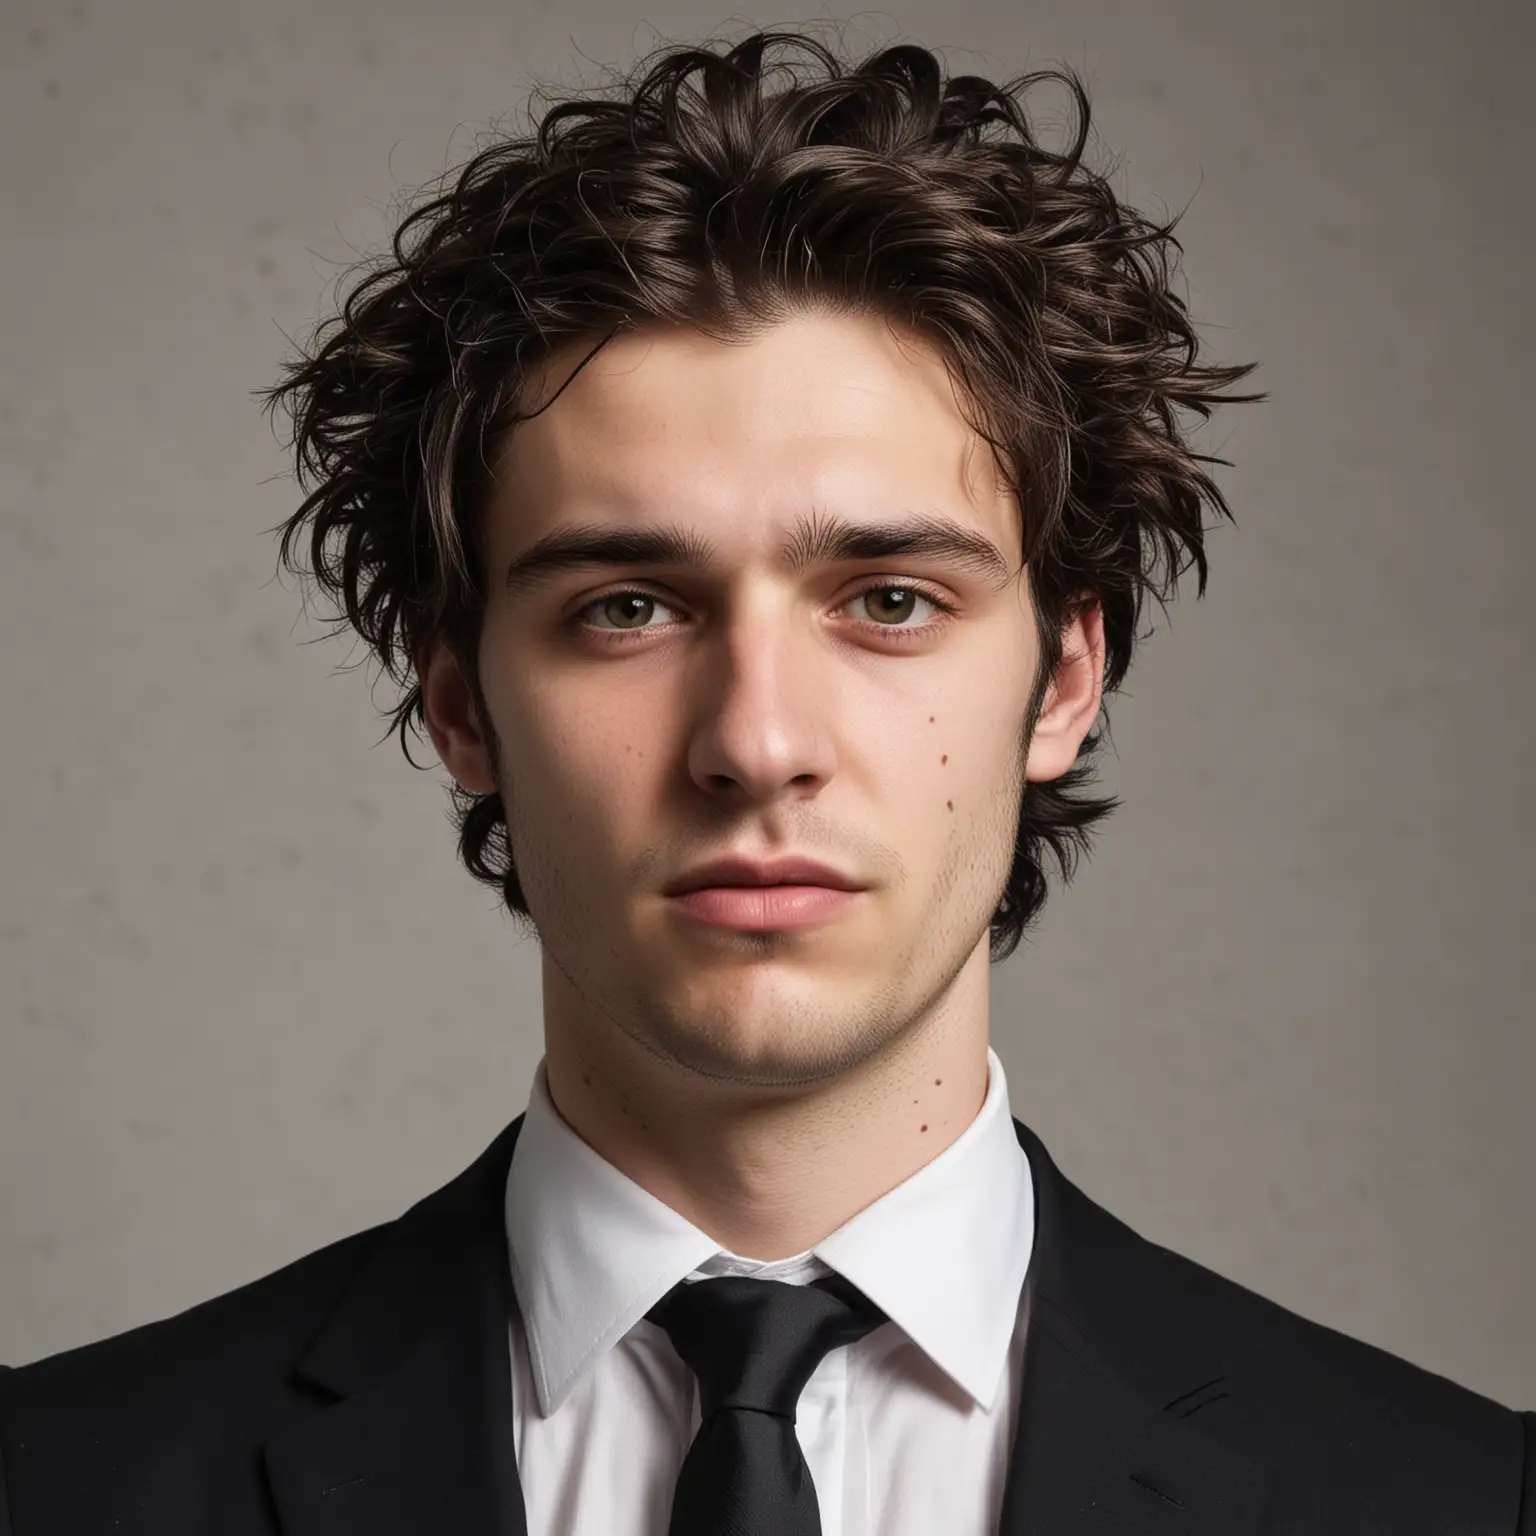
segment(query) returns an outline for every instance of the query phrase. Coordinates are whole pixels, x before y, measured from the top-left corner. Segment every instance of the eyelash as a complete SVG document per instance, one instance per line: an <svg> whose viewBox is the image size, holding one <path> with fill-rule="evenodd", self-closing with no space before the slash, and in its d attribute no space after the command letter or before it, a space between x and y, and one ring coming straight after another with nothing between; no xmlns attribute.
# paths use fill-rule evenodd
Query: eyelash
<svg viewBox="0 0 1536 1536"><path fill-rule="evenodd" d="M932 604L945 617L914 626L889 626L868 621L869 627L891 635L926 637L936 632L958 608L924 584L908 580L880 579L867 584L849 596L843 606L847 606L873 591L896 590L914 593ZM583 623L582 616L598 605L618 596L642 596L667 605L669 600L643 587L625 586L605 591L590 599L571 617L574 628L600 637L603 643L626 644L628 636L649 633L648 629L627 630L605 629Z"/></svg>

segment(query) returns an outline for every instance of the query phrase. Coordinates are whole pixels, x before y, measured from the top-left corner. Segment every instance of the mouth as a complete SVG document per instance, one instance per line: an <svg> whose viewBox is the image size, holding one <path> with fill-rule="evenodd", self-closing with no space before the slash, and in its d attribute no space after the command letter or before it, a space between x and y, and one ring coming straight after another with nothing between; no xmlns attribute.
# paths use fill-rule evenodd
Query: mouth
<svg viewBox="0 0 1536 1536"><path fill-rule="evenodd" d="M705 886L671 896L667 899L688 919L711 926L754 932L769 932L799 929L823 923L847 910L864 892L806 883L781 883L767 885Z"/></svg>

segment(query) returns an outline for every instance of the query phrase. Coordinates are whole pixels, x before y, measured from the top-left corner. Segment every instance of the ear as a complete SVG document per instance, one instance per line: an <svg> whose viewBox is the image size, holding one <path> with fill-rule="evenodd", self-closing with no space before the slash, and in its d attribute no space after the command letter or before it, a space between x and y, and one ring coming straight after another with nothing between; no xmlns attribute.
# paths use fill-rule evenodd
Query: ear
<svg viewBox="0 0 1536 1536"><path fill-rule="evenodd" d="M1073 766L1082 741L1092 727L1099 711L1104 667L1103 611L1094 596L1082 594L1078 614L1063 633L1063 658L1046 691L1045 700L1029 746L1025 774L1026 780L1043 781L1057 778Z"/></svg>
<svg viewBox="0 0 1536 1536"><path fill-rule="evenodd" d="M446 642L438 637L424 644L417 658L417 673L423 695L424 723L446 769L465 790L481 794L492 793L498 788L471 690L457 659Z"/></svg>

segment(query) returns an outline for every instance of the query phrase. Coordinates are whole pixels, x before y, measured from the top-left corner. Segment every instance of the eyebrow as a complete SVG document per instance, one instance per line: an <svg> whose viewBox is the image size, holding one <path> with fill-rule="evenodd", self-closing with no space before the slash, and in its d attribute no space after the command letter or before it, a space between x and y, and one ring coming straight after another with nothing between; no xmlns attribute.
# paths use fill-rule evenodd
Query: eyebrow
<svg viewBox="0 0 1536 1536"><path fill-rule="evenodd" d="M867 561L906 557L944 560L1001 585L1011 577L1011 564L988 537L947 518L924 515L893 522L867 523L815 513L800 518L776 554L781 568L798 575L817 562ZM524 595L561 572L573 569L639 565L677 566L708 571L716 562L715 544L694 530L677 525L637 528L628 526L581 523L555 530L536 541L511 561L504 582L509 594Z"/></svg>

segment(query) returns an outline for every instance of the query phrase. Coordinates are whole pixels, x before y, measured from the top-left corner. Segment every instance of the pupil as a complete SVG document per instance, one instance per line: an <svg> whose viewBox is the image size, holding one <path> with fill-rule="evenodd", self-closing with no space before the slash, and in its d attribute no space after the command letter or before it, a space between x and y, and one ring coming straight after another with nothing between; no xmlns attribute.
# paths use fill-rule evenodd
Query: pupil
<svg viewBox="0 0 1536 1536"><path fill-rule="evenodd" d="M909 589L905 589L898 586L894 586L872 590L871 595L878 599L886 597L893 593L900 594L901 600L895 606L904 609L906 604L912 595Z"/></svg>
<svg viewBox="0 0 1536 1536"><path fill-rule="evenodd" d="M628 610L625 614L625 620L631 620L643 616L635 611L635 605L644 605L652 600L642 594L634 593L632 594L621 594L609 600L610 610L610 617L615 617L619 610Z"/></svg>

